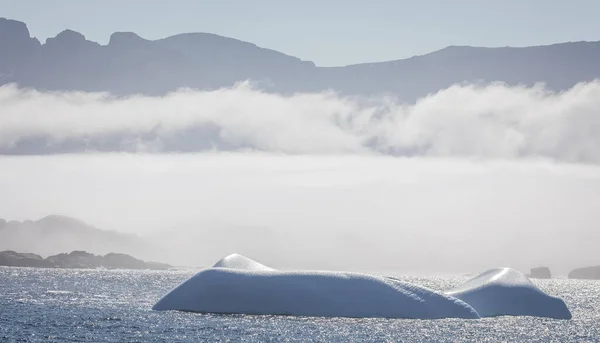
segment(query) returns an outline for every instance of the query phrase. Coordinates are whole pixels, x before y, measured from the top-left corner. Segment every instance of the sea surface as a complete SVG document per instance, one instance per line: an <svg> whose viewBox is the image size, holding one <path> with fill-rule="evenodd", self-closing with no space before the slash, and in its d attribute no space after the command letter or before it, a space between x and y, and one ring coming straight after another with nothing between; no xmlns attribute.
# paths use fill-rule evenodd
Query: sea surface
<svg viewBox="0 0 600 343"><path fill-rule="evenodd" d="M0 267L0 342L283 342L600 342L600 281L554 280L533 280L537 285L549 293L563 298L573 314L573 320L557 320L527 317L504 317L469 320L450 319L439 320L317 318L281 316L213 315L176 312L155 312L150 308L162 295L192 275L195 271L72 270ZM398 275L389 275L435 289L445 290L466 280L462 277L409 277Z"/></svg>

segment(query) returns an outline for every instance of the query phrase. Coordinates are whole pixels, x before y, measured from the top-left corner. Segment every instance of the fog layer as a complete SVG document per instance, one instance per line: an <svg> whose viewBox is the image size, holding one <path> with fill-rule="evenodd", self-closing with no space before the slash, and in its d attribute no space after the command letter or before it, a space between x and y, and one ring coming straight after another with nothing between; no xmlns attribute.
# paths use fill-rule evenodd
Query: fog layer
<svg viewBox="0 0 600 343"><path fill-rule="evenodd" d="M558 164L554 162L533 160L480 162L470 160L348 155L296 156L259 153L147 154L121 154L106 154L0 157L0 216L9 219L36 219L51 213L72 215L102 228L137 233L154 241L161 248L144 257L178 263L206 265L227 254L237 251L279 267L343 268L356 270L475 271L495 266L512 266L523 270L536 265L547 265L564 274L573 267L597 262L598 224L600 220L600 168L596 166Z"/></svg>
<svg viewBox="0 0 600 343"><path fill-rule="evenodd" d="M551 93L542 86L530 88L495 84L486 86L458 85L423 98L413 105L406 105L390 97L368 98L341 97L331 92L282 96L253 89L247 82L236 87L212 91L181 90L163 97L138 96L119 98L97 93L58 93L24 90L11 86L0 87L0 154L43 154L65 152L103 151L156 152L193 152L211 150L256 150L268 152L299 154L379 153L401 156L504 158L542 157L565 162L600 163L600 82L580 84L563 93Z"/></svg>

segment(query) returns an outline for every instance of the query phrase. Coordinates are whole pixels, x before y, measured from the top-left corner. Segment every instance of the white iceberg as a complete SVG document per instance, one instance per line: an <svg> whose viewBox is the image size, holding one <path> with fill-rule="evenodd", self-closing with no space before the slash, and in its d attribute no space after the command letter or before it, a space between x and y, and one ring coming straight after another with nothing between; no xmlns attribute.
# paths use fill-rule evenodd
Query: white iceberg
<svg viewBox="0 0 600 343"><path fill-rule="evenodd" d="M202 270L165 295L153 306L153 310L174 310L207 313L311 316L320 317L371 317L427 319L450 318L476 318L499 315L534 315L556 318L570 318L570 313L560 299L548 296L538 289L524 276L522 280L515 276L520 273L512 270L499 274L486 274L465 283L464 288L453 289L447 293L440 292L391 278L358 273L319 271L279 271L239 255L230 255L216 263L213 267ZM531 305L538 305L541 310L537 312L519 302L528 303L530 293L536 298ZM503 287L503 281L510 282L510 286ZM503 296L508 296L509 301L505 304ZM564 307L554 305L558 300Z"/></svg>
<svg viewBox="0 0 600 343"><path fill-rule="evenodd" d="M562 299L548 295L537 287L522 273L510 268L499 268L487 271L473 278L461 285L446 292L447 294L462 300L472 306L481 317L488 317L508 315L546 317L560 319L571 319L571 313Z"/></svg>

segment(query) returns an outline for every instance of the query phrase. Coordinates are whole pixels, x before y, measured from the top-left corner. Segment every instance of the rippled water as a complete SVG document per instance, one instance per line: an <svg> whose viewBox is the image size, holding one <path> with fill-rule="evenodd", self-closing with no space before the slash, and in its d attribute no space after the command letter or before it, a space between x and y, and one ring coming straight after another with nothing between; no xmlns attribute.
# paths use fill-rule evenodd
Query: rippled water
<svg viewBox="0 0 600 343"><path fill-rule="evenodd" d="M150 308L159 297L194 273L190 271L138 271L68 270L0 267L0 342L281 342L429 342L452 341L479 342L493 341L562 342L570 341L587 342L600 342L600 281L536 280L537 284L549 293L563 298L573 314L573 319L567 321L525 317L507 317L466 320L451 319L445 320L365 319L222 315L208 315L174 312L154 312ZM398 277L404 280L437 289L446 289L465 280L459 278L430 278Z"/></svg>

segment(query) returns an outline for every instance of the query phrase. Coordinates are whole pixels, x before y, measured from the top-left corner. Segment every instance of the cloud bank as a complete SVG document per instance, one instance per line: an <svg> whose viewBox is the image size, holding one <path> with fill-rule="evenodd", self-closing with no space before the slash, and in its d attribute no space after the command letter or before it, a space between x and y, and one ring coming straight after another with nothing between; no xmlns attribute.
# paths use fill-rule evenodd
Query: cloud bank
<svg viewBox="0 0 600 343"><path fill-rule="evenodd" d="M42 92L7 86L0 88L0 155L53 155L49 156L0 156L0 195L0 218L22 220L40 218L49 214L67 214L102 228L135 233L151 238L167 247L156 258L187 264L206 264L232 252L243 253L273 265L341 269L372 269L451 271L510 266L524 270L537 265L547 265L565 274L571 268L597 263L600 188L600 82L582 83L563 93L552 93L542 86L526 87L456 85L408 105L389 97L367 98L344 97L332 92L285 95L269 94L245 84L214 91L181 90L162 97L138 96L119 98L106 94L71 92Z"/></svg>
<svg viewBox="0 0 600 343"><path fill-rule="evenodd" d="M499 159L530 158L545 158L559 161L596 164L600 162L600 82L581 83L566 92L554 93L542 87L509 87L499 83L485 86L457 85L421 99L412 105L404 104L391 97L365 98L342 97L333 92L286 95L270 94L254 89L247 83L230 88L213 91L181 90L162 97L138 96L117 99L107 94L72 92L42 92L6 86L0 88L0 154L45 154L94 151L163 152L181 152L251 150L291 154L318 154L371 153L407 156L464 157Z"/></svg>

